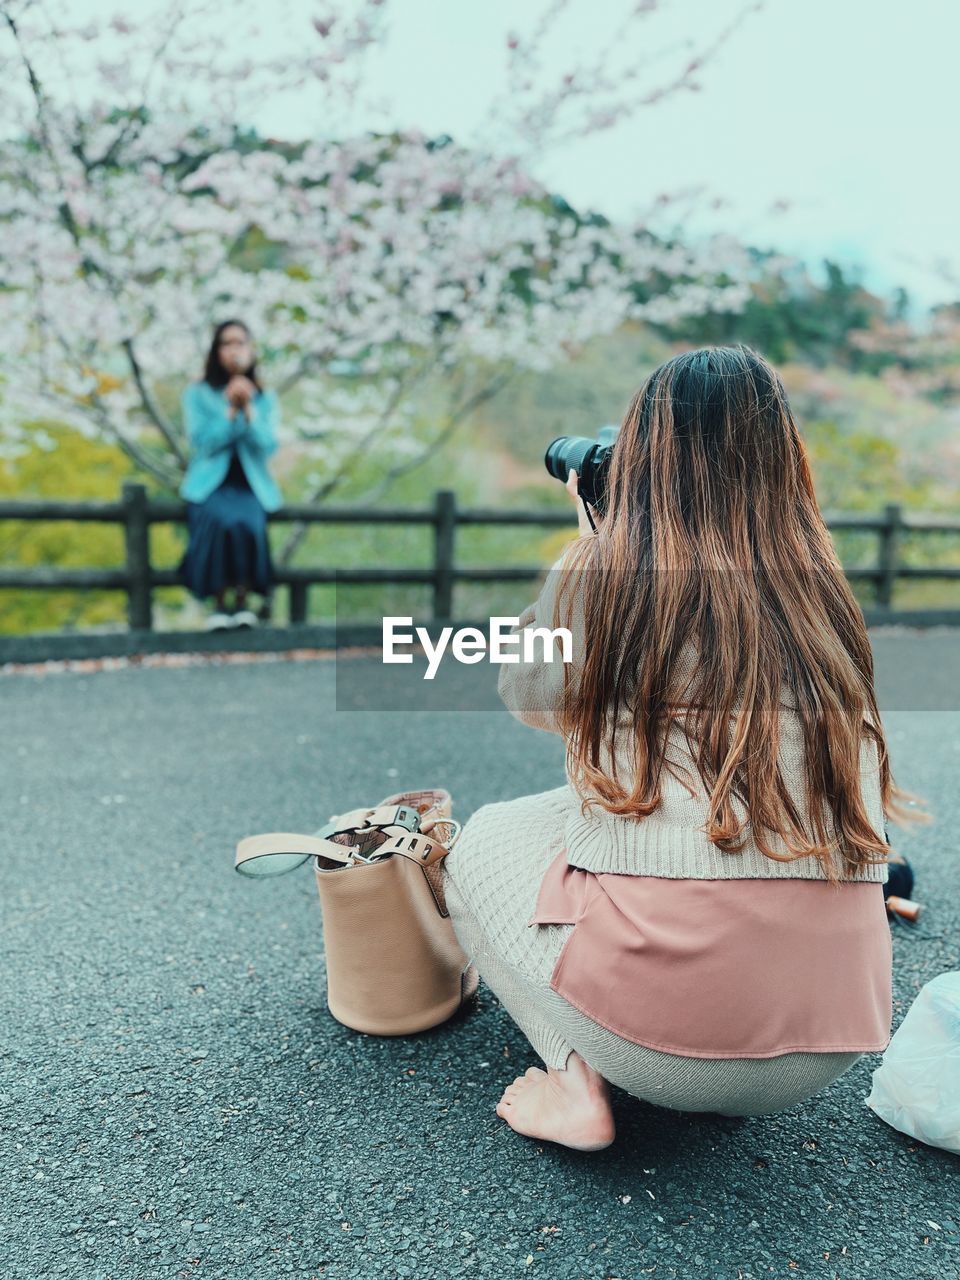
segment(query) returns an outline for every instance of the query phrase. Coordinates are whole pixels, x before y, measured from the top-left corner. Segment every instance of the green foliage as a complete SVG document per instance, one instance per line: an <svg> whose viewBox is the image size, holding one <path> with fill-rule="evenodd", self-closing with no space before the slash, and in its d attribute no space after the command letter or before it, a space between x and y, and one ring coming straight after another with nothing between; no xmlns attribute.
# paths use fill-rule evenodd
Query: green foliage
<svg viewBox="0 0 960 1280"><path fill-rule="evenodd" d="M519 373L415 470L399 476L377 502L406 509L430 507L438 489L453 489L461 506L550 508L570 518L563 526L467 526L457 530L456 561L460 567L527 566L541 573L576 532L576 514L561 486L548 478L542 464L545 445L558 434L595 435L601 424L620 421L631 396L651 369L677 349L646 326L632 325L590 343L562 366L544 373ZM875 375L780 364L807 446L823 510L876 512L892 501L913 512L955 510L957 494L944 435L950 416L922 399L903 402ZM142 477L115 447L83 438L57 424L37 424L33 449L15 461L0 461L1 497L118 500L124 479ZM434 541L430 525L312 525L292 563L336 567L431 567ZM119 566L124 562L121 527L88 523L0 523L0 563L7 565ZM2 632L125 625L125 600L121 592L6 591L1 594ZM433 609L429 584L390 587L345 585L310 589L310 619L375 619L388 612L426 618ZM495 614L514 615L534 597L534 580L510 584L457 583L454 603L457 617L478 619ZM397 453L366 452L329 500L336 505L363 503ZM287 501L303 501L323 472L322 455L308 458L294 450L278 455L276 472ZM441 430L447 396L438 384L422 385L406 445L422 447ZM956 564L960 558L960 541L954 536L902 536L904 562L917 565ZM955 584L900 582L894 603L900 607L960 604ZM171 587L156 592L158 626L195 625L197 609L183 589ZM157 568L176 566L186 545L186 529L177 525L152 527L152 561ZM839 531L834 535L840 557L847 566L874 565L877 552L876 534ZM278 561L291 527L273 522L269 530L274 556ZM160 387L160 400L176 414L180 384ZM286 614L286 591L280 590L274 615L282 623ZM863 604L872 603L872 588L856 586Z"/></svg>
<svg viewBox="0 0 960 1280"><path fill-rule="evenodd" d="M804 430L819 502L823 511L881 512L887 504L899 503L906 513L933 512L945 505L948 512L954 506L926 475L911 477L900 448L896 443L861 430L844 429L834 421L816 420ZM901 533L898 545L898 562L916 567L955 566L960 562L960 539L953 533ZM960 608L960 583L950 582L900 580L893 591L895 608ZM834 543L845 567L867 567L877 564L877 533L838 530L833 533ZM871 583L855 583L856 595L863 605L874 604L875 596Z"/></svg>
<svg viewBox="0 0 960 1280"><path fill-rule="evenodd" d="M504 391L477 416L475 430L484 433L491 444L530 470L531 479L541 483L547 479L543 467L543 454L549 441L560 435L583 435L593 437L602 425L620 423L631 398L649 372L673 352L669 345L640 324L626 324L610 335L587 342L578 354L555 368L544 372L525 371L515 374ZM524 495L525 505L538 505L537 487Z"/></svg>
<svg viewBox="0 0 960 1280"><path fill-rule="evenodd" d="M913 492L903 481L900 450L893 442L863 431L842 429L835 421L817 420L808 424L803 431L814 475L818 500L822 509L857 511L877 511L886 503L900 501L915 503L919 497L916 485Z"/></svg>
<svg viewBox="0 0 960 1280"><path fill-rule="evenodd" d="M448 451L431 453L417 470L397 477L378 505L402 509L432 509L436 490L454 490L458 506L507 506L497 488L503 457L465 423ZM313 525L296 552L293 564L337 567L397 567L430 569L433 561L433 529L427 524ZM432 614L432 592L429 583L392 586L340 584L310 588L310 621L375 620L386 614L410 615L422 620ZM458 568L527 565L540 573L556 532L544 526L466 526L457 530L455 557ZM510 584L463 583L455 585L454 608L458 617L482 618L496 612L514 614L535 595L533 581ZM375 488L382 478L384 459L375 452L367 453L332 501L337 505L364 504L363 494ZM509 506L546 505L567 509L571 504L558 485L556 495L541 484L536 502L512 495ZM284 490L291 501L307 491L311 465L304 461L284 478ZM423 420L413 425L410 434L425 441L436 434L436 425ZM271 525L271 545L276 558L285 541L288 529ZM571 509L570 527L564 542L576 532L576 518ZM286 602L281 597L277 617L285 618Z"/></svg>
<svg viewBox="0 0 960 1280"><path fill-rule="evenodd" d="M772 268L767 260L775 256L772 252L753 249L749 252L761 271L744 310L736 313L711 312L699 317L684 318L678 325L654 325L655 329L667 337L693 346L745 342L776 363L799 360L822 369L831 363L850 370L877 373L888 364L895 363L895 355L871 356L849 340L852 332L869 328L873 320L880 322L897 319L906 304L906 292L900 289L890 304L865 289L856 277L850 278L841 265L824 258L825 283L817 286L802 267Z"/></svg>
<svg viewBox="0 0 960 1280"><path fill-rule="evenodd" d="M86 438L60 424L45 422L36 424L33 447L16 459L0 459L0 498L117 501L124 479L140 479L128 459L114 445ZM67 521L1 521L0 526L0 562L5 568L40 566L77 567L122 567L125 558L121 525ZM125 626L125 598L122 592L32 589L0 591L0 633ZM172 531L162 527L152 530L153 557L169 554L176 541Z"/></svg>

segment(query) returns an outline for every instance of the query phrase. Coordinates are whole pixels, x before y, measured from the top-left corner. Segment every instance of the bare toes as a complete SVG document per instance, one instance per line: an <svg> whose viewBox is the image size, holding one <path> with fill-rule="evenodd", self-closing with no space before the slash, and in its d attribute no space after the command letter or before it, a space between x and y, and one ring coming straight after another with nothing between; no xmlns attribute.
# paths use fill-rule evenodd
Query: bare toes
<svg viewBox="0 0 960 1280"><path fill-rule="evenodd" d="M506 1088L496 1110L515 1132L531 1137L547 1139L578 1150L593 1151L611 1145L615 1135L614 1121L608 1098L591 1090L587 1092L576 1088L575 1077L556 1077L538 1068L531 1067Z"/></svg>

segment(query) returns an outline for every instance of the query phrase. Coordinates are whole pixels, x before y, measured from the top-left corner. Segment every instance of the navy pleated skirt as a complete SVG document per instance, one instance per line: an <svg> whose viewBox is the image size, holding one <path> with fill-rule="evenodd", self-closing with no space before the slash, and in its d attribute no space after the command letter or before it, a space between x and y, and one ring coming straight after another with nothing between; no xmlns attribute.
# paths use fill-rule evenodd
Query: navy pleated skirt
<svg viewBox="0 0 960 1280"><path fill-rule="evenodd" d="M243 586L264 595L272 584L273 572L267 530L266 513L251 489L238 457L234 452L228 473L221 485L203 503L188 503L188 546L178 570L180 580L196 598L203 600L230 587Z"/></svg>

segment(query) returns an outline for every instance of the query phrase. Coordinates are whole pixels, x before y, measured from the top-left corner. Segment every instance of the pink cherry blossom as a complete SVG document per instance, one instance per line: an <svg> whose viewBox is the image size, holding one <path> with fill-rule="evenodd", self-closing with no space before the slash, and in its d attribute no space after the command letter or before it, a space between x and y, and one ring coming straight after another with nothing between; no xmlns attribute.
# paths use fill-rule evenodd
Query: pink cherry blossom
<svg viewBox="0 0 960 1280"><path fill-rule="evenodd" d="M565 131L605 128L637 107L607 72L592 81L589 61L543 88L537 53L568 9L567 0L548 3L529 37L509 37L523 99L498 116L507 132L497 140L437 144L420 129L382 131L348 127L365 75L365 53L380 37L380 0L336 0L317 17L312 0L288 0L283 9L287 46L262 50L245 0L221 0L211 38L209 5L192 0L127 13L102 26L124 41L85 52L100 30L69 16L77 0L36 0L15 32L2 33L8 71L0 95L10 126L0 141L0 250L6 267L0 301L5 408L0 447L16 451L29 422L45 416L115 441L145 470L174 486L188 454L183 425L169 409L172 387L195 375L213 320L240 313L261 342L264 373L288 398L284 436L316 459L317 493L328 492L374 440L385 461L413 464L411 390L426 374L447 378L452 421L510 369L548 369L593 338L634 319L671 320L745 305L749 258L733 240L667 250L646 227L579 219L535 177L534 152ZM320 115L296 114L290 138L260 138L239 127L256 105L283 97L301 104L308 84L322 99ZM638 283L667 281L648 301L638 301ZM745 282L718 287L719 276Z"/></svg>

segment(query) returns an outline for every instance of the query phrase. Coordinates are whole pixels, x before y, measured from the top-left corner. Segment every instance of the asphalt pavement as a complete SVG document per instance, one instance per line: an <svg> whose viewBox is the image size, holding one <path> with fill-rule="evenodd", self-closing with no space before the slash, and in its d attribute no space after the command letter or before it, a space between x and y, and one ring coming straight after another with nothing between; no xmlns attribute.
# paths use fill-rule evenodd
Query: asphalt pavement
<svg viewBox="0 0 960 1280"><path fill-rule="evenodd" d="M267 883L246 880L232 870L236 839L261 830L313 830L331 814L412 786L447 786L461 821L482 804L558 785L563 779L562 740L519 724L502 708L344 711L343 691L375 676L376 659L344 656L334 661L233 663L0 676L2 837L0 864L0 1153L3 1280L150 1280L169 1277L227 1280L550 1276L552 1280L633 1280L637 1277L890 1277L937 1280L960 1276L960 1157L918 1143L888 1126L863 1104L881 1055L873 1053L814 1099L778 1115L738 1120L658 1109L614 1090L618 1138L605 1152L583 1154L515 1135L493 1110L505 1085L538 1059L483 983L476 1004L436 1030L399 1040L368 1037L339 1025L326 1010L319 905L309 868ZM896 1026L924 982L960 964L958 635L893 633L874 637L894 774L933 808L935 823L891 835L914 864L923 911L917 925L893 924Z"/></svg>

